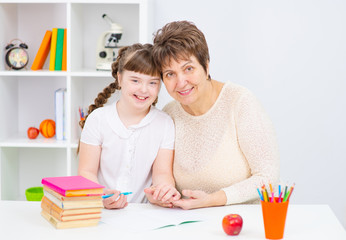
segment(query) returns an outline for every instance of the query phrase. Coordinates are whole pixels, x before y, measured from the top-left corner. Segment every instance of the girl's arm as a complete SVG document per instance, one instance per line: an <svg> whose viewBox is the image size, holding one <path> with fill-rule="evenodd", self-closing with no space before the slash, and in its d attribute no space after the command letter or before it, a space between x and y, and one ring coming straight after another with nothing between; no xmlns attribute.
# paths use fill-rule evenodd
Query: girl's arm
<svg viewBox="0 0 346 240"><path fill-rule="evenodd" d="M95 182L98 182L97 175L99 167L101 152L101 146L98 146L87 144L80 142L80 151L78 174ZM120 195L119 196L120 192L113 189L109 189L105 190L105 194L115 194L110 197L103 200L104 207L108 209L117 208L125 208L128 204L126 195Z"/></svg>
<svg viewBox="0 0 346 240"><path fill-rule="evenodd" d="M78 174L93 181L98 183L97 175L100 161L101 151L101 146L97 146L88 144L81 142L80 141L79 161Z"/></svg>
<svg viewBox="0 0 346 240"><path fill-rule="evenodd" d="M179 192L175 189L175 183L173 175L173 162L174 150L168 149L160 149L156 158L153 164L152 171L152 176L153 184L151 188L145 190L145 191L150 202L157 204L160 202L166 204L158 204L163 205L167 207L171 206L170 201L178 200L181 196Z"/></svg>

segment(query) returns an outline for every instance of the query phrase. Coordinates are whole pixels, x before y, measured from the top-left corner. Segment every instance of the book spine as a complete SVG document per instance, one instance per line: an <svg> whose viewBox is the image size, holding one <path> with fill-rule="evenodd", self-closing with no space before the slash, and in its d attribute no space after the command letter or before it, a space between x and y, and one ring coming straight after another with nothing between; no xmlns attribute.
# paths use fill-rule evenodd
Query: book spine
<svg viewBox="0 0 346 240"><path fill-rule="evenodd" d="M63 49L62 65L62 70L65 71L67 70L67 29L64 29L64 34Z"/></svg>
<svg viewBox="0 0 346 240"><path fill-rule="evenodd" d="M65 96L66 90L65 88L61 88L55 91L55 115L56 135L56 139L59 140L63 140L65 139L64 128L65 130L64 124L65 126Z"/></svg>
<svg viewBox="0 0 346 240"><path fill-rule="evenodd" d="M50 52L50 60L49 69L50 71L54 71L55 69L55 64L56 52L57 36L57 28L53 28L52 31L51 43Z"/></svg>
<svg viewBox="0 0 346 240"><path fill-rule="evenodd" d="M60 28L57 29L57 34L56 51L55 64L54 69L57 70L62 70L62 64L63 52L64 34L64 29Z"/></svg>
<svg viewBox="0 0 346 240"><path fill-rule="evenodd" d="M51 42L52 31L47 30L42 41L38 51L33 62L32 67L31 65L31 70L37 70L42 69L47 57L49 53Z"/></svg>
<svg viewBox="0 0 346 240"><path fill-rule="evenodd" d="M56 205L60 208L63 209L65 208L63 202L58 199L51 194L47 192L44 189L44 196L47 198Z"/></svg>
<svg viewBox="0 0 346 240"><path fill-rule="evenodd" d="M63 210L59 208L51 201L45 196L44 196L41 201L41 208L43 209L51 215L55 217L56 218L61 221L62 219L62 215L61 213Z"/></svg>
<svg viewBox="0 0 346 240"><path fill-rule="evenodd" d="M65 190L62 189L48 182L44 179L43 178L41 182L44 186L45 185L54 191L55 191L64 196L65 196Z"/></svg>

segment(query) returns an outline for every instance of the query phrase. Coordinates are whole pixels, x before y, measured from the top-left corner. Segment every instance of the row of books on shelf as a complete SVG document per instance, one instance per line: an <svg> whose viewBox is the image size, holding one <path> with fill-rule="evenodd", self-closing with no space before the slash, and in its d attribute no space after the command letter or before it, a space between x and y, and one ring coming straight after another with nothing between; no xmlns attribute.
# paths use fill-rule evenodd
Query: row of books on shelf
<svg viewBox="0 0 346 240"><path fill-rule="evenodd" d="M50 53L49 64L49 70L52 71L59 70L66 71L67 67L67 32L65 28L54 28L51 30L47 30L44 36L38 51L31 67L31 70L38 70L42 69L44 65L49 53Z"/></svg>
<svg viewBox="0 0 346 240"><path fill-rule="evenodd" d="M100 185L81 176L68 176L64 177L53 177L43 178L42 181L44 191L44 195L41 201L41 215L57 229L94 226L98 224L101 218L101 214L103 206L102 198L104 186Z"/></svg>

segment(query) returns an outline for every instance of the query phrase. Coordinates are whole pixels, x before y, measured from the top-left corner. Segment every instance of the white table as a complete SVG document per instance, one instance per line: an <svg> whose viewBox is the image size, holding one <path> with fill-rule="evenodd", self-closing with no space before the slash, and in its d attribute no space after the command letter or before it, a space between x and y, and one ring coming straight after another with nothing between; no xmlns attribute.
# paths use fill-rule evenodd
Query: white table
<svg viewBox="0 0 346 240"><path fill-rule="evenodd" d="M56 230L53 226L40 215L41 208L39 202L13 201L0 201L0 229L1 239L18 239L33 240L42 239L46 240L57 239L59 240L80 239L86 240L91 239L95 240L102 239L160 239L164 240L169 239L181 240L186 239L235 239L239 240L244 239L265 239L264 232L262 214L260 205L236 205L221 207L198 209L202 214L206 214L208 220L201 222L193 223L144 232L138 233L127 232L116 227L101 223L95 227ZM337 219L328 205L290 205L288 211L284 239L304 240L311 239L318 240L316 239L346 240L346 231ZM227 236L223 231L221 224L223 216L231 213L236 213L242 216L244 223L241 233L236 237ZM149 204L129 204L126 211L138 211L154 207ZM124 213L120 210L116 210L119 215ZM133 224L141 224L134 219Z"/></svg>

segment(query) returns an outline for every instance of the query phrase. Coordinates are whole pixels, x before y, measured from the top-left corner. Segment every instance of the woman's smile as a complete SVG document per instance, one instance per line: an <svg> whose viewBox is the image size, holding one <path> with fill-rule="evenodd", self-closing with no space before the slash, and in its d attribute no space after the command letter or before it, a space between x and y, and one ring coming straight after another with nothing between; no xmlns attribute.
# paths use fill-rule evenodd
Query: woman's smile
<svg viewBox="0 0 346 240"><path fill-rule="evenodd" d="M185 96L189 95L192 91L194 88L194 87L191 88L186 90L178 91L177 91L180 95Z"/></svg>

